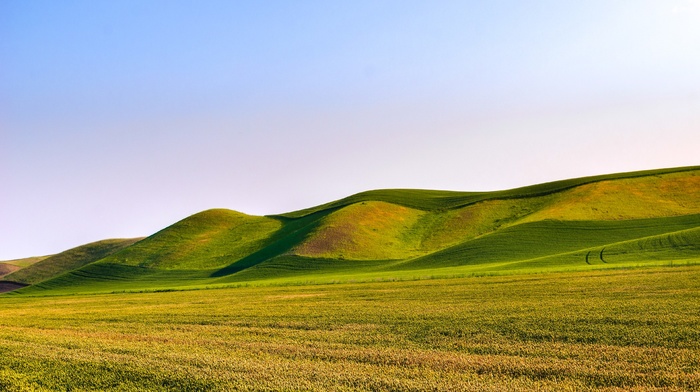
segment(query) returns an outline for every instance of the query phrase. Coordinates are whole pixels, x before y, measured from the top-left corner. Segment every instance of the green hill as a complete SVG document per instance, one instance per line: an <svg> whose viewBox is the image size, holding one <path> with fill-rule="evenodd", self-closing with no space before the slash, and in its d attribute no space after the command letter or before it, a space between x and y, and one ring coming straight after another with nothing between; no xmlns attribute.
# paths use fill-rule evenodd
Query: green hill
<svg viewBox="0 0 700 392"><path fill-rule="evenodd" d="M0 264L7 265L11 265L15 266L19 268L23 268L36 263L51 256L36 256L34 257L30 257L19 259L0 261Z"/></svg>
<svg viewBox="0 0 700 392"><path fill-rule="evenodd" d="M49 257L43 258L25 267L5 276L4 280L27 284L35 284L55 277L101 259L127 247L138 241L140 239L109 239L80 246Z"/></svg>
<svg viewBox="0 0 700 392"><path fill-rule="evenodd" d="M37 256L35 257L31 257L19 259L12 260L0 261L0 279L8 275L21 269L36 263L51 256Z"/></svg>
<svg viewBox="0 0 700 392"><path fill-rule="evenodd" d="M102 262L146 268L168 270L206 270L223 268L265 246L270 236L281 227L281 223L274 218L251 216L229 210L217 209L202 212L185 219L149 237L117 254L103 260Z"/></svg>
<svg viewBox="0 0 700 392"><path fill-rule="evenodd" d="M401 189L374 190L359 193L340 200L293 212L281 214L282 217L296 218L325 210L338 208L364 201L383 201L412 208L431 211L457 208L487 200L501 199L530 198L552 194L588 184L594 184L598 182L658 176L673 174L684 176L689 172L695 172L696 176L700 166L685 167L610 174L557 181L501 191L487 192L468 192Z"/></svg>
<svg viewBox="0 0 700 392"><path fill-rule="evenodd" d="M1 278L16 271L20 269L21 268L17 266L9 263L4 262L0 262L0 278Z"/></svg>
<svg viewBox="0 0 700 392"><path fill-rule="evenodd" d="M5 278L34 285L17 291L29 294L168 289L236 284L278 284L384 279L410 279L418 277L475 274L499 274L629 267L700 262L698 231L700 227L700 167L681 168L616 174L567 180L496 192L465 192L410 190L381 190L365 192L316 207L274 216L251 216L228 210L209 210L189 217L147 238L100 257L80 258L81 263L60 264L60 274L34 275L33 279L18 279L13 276L29 269L21 270ZM35 269L53 259L49 258L36 265Z"/></svg>

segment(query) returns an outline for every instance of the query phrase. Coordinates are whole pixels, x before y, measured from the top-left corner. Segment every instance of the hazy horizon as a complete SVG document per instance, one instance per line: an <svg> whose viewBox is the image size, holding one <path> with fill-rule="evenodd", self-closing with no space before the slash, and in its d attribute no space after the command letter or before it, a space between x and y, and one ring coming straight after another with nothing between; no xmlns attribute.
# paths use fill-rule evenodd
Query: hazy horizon
<svg viewBox="0 0 700 392"><path fill-rule="evenodd" d="M227 208L258 215L280 213L310 207L370 189L411 188L474 191L499 190L575 177L631 171L699 165L700 131L700 0L555 2L402 1L335 3L317 2L252 4L172 2L9 1L0 4L0 261L49 254L101 239L147 236L191 214L210 208Z"/></svg>

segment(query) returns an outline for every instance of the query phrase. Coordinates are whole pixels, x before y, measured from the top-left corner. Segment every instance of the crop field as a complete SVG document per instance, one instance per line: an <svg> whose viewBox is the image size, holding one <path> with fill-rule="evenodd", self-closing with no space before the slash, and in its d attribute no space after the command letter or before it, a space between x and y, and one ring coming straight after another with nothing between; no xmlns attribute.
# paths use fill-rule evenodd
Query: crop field
<svg viewBox="0 0 700 392"><path fill-rule="evenodd" d="M700 166L579 178L497 192L461 192L394 189L365 192L319 206L279 215L255 216L221 208L202 211L143 238L101 240L53 255L0 262L0 307L0 391L212 391L249 390L532 391L672 391L700 391Z"/></svg>
<svg viewBox="0 0 700 392"><path fill-rule="evenodd" d="M366 283L243 287L204 290L32 297L0 295L0 391L63 390L103 390L126 391L149 390L446 390L465 391L540 390L678 391L700 389L700 266L679 266L636 269Z"/></svg>

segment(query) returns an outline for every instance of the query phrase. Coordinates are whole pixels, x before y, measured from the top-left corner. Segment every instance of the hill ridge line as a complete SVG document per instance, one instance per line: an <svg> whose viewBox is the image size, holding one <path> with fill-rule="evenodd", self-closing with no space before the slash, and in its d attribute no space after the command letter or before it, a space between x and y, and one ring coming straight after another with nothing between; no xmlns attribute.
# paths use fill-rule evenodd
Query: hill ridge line
<svg viewBox="0 0 700 392"><path fill-rule="evenodd" d="M569 190L580 186L605 181L639 178L691 171L700 170L700 166L684 166L682 167L657 169L589 176L551 181L542 183L509 189L492 191L468 191L434 190L406 188L390 188L362 191L344 198L312 207L285 213L264 215L271 218L294 219L308 215L315 212L333 208L339 208L365 201L381 201L426 211L432 211L436 209L425 209L410 203L404 203L394 200L386 200L380 197L370 198L371 195L392 192L434 193L451 194L449 198L461 198L476 197L474 199L456 203L444 209L455 209L490 200L508 200L544 196ZM520 193L529 189L546 187L549 188L538 191Z"/></svg>
<svg viewBox="0 0 700 392"><path fill-rule="evenodd" d="M257 216L222 208L204 210L177 221L149 236L119 245L105 240L70 249L15 272L20 274L6 278L31 285L17 290L16 294L42 295L57 292L71 293L134 290L153 290L247 282L295 282L318 278L325 281L342 280L347 276L403 278L412 274L475 273L526 273L590 267L647 265L662 265L674 258L700 261L700 230L700 166L683 167L610 174L555 181L500 191L470 192L409 189L390 189L366 191L311 208L278 215ZM604 259L599 260L592 250L598 251L605 246ZM584 262L586 249L590 252L589 263Z"/></svg>

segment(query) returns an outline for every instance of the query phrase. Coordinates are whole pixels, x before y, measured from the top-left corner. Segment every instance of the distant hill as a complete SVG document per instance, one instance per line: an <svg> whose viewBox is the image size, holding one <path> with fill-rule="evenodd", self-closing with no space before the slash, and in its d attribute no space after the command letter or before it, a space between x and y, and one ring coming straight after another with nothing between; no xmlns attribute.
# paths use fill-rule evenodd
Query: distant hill
<svg viewBox="0 0 700 392"><path fill-rule="evenodd" d="M208 210L184 219L142 240L113 240L92 244L56 255L6 276L5 279L33 285L16 292L30 294L169 289L187 287L209 287L228 284L292 284L300 282L326 282L350 280L397 279L473 274L531 273L553 271L700 263L700 167L685 167L572 179L495 192L462 192L394 189L364 192L316 207L274 216L252 216L229 210Z"/></svg>
<svg viewBox="0 0 700 392"><path fill-rule="evenodd" d="M134 244L139 239L110 239L96 242L80 246L55 255L41 258L23 268L17 270L5 276L3 280L15 282L29 285L41 282L79 268L85 265L101 259Z"/></svg>
<svg viewBox="0 0 700 392"><path fill-rule="evenodd" d="M4 262L0 263L0 278L1 278L16 271L20 269L18 266Z"/></svg>
<svg viewBox="0 0 700 392"><path fill-rule="evenodd" d="M50 256L38 256L36 257L31 257L20 259L0 261L0 278L10 274L20 269L31 265L44 259Z"/></svg>

